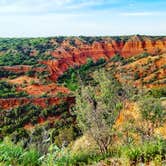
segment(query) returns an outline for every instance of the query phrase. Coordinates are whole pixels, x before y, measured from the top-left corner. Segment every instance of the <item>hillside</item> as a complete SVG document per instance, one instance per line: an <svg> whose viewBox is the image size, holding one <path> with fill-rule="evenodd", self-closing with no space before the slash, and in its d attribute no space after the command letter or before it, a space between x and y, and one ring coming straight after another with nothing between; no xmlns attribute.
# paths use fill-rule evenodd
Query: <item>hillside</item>
<svg viewBox="0 0 166 166"><path fill-rule="evenodd" d="M137 35L133 36L105 37L62 37L40 38L0 39L0 126L0 138L2 139L7 136L11 136L13 141L16 143L23 139L25 147L34 143L40 145L43 138L47 138L50 136L45 132L50 130L57 144L62 144L61 139L65 134L70 135L69 142L76 139L81 134L75 122L75 117L72 113L71 107L75 104L75 98L74 93L79 88L82 83L86 85L95 85L93 78L94 72L100 69L104 69L114 75L117 80L122 84L128 87L132 87L140 89L147 89L151 94L160 98L166 96L166 37L155 36L144 36ZM119 122L123 124L120 120L125 118L119 116Z"/></svg>
<svg viewBox="0 0 166 166"><path fill-rule="evenodd" d="M70 68L74 68L76 72L81 65L86 66L88 59L92 60L84 73L86 73L88 79L88 73L96 68L105 68L108 70L116 70L116 76L119 81L128 83L132 81L135 86L145 86L149 88L154 87L161 87L166 85L166 37L155 37L134 35L136 36L114 37L61 37L49 38L15 39L0 39L0 75L1 85L0 104L1 110L2 108L1 115L6 110L10 110L21 105L32 103L43 108L49 106L57 105L62 98L62 102L70 99L69 95L74 88L72 87L73 82L77 82L75 75L72 82L71 78L72 71L68 72ZM31 126L27 120L26 122L22 123L20 127ZM37 118L35 125L41 118L39 113L36 118ZM2 123L2 128L5 126Z"/></svg>

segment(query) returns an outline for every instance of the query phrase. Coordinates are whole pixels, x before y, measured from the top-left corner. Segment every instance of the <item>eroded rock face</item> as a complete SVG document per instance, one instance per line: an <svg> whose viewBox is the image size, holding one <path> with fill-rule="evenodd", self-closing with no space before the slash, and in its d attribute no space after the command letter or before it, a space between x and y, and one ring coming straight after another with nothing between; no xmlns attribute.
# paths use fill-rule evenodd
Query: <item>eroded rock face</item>
<svg viewBox="0 0 166 166"><path fill-rule="evenodd" d="M79 66L86 63L88 58L90 58L96 61L102 58L106 59L107 60L116 54L119 54L124 57L129 57L146 52L153 54L158 54L166 52L166 38L156 39L135 35L137 36L133 36L126 40L119 40L111 38L103 38L102 40L98 41L94 41L90 44L81 40L81 39L76 38L74 42L74 45L71 45L70 40L71 39L67 39L62 42L59 48L52 52L52 56L56 58L56 60L42 62L48 66L50 73L50 78L55 81L61 75L70 67Z"/></svg>
<svg viewBox="0 0 166 166"><path fill-rule="evenodd" d="M107 60L116 54L119 54L124 57L128 57L135 56L144 52L147 52L153 54L161 54L166 52L166 37L155 38L151 37L135 35L124 39L113 37L115 38L108 37L104 37L99 40L94 38L89 38L93 40L90 43L86 40L79 38L67 38L60 43L57 42L56 39L51 39L52 43L58 43L58 48L50 53L56 59L42 61L41 63L45 64L49 71L49 75L51 80L55 81L66 71L70 68L76 66L80 66L86 63L88 58L90 58L96 61L102 58ZM19 65L17 66L4 66L0 68L0 70L15 72L15 73L22 72L26 72L32 70L32 66L24 65ZM6 101L2 99L0 102L0 104L7 108L13 105L19 105L20 102L19 99L8 99L11 101ZM161 60L156 62L158 66L164 65L166 60L162 58ZM33 68L33 71L41 72L47 69L38 67L39 68ZM21 99L21 102L27 103L29 99ZM43 103L42 101L39 102Z"/></svg>

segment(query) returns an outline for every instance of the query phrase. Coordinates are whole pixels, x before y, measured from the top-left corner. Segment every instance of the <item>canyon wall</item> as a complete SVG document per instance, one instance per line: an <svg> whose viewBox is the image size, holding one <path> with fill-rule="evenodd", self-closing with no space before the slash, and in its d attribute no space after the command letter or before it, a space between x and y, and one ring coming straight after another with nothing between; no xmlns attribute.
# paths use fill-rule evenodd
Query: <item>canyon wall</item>
<svg viewBox="0 0 166 166"><path fill-rule="evenodd" d="M116 54L120 54L122 56L126 58L140 54L145 52L153 54L158 54L165 53L166 51L166 37L160 38L159 39L136 35L137 36L132 36L126 40L121 40L123 39L118 40L115 38L107 37L109 38L103 38L99 41L93 41L92 43L88 43L78 38L75 38L72 45L70 39L68 39L64 40L56 50L52 52L52 56L56 58L56 60L50 60L42 62L47 65L49 69L50 73L50 78L55 81L56 81L58 77L64 73L68 68L76 66L79 66L86 63L88 58L90 58L96 61L102 58L106 59L107 60L109 59Z"/></svg>

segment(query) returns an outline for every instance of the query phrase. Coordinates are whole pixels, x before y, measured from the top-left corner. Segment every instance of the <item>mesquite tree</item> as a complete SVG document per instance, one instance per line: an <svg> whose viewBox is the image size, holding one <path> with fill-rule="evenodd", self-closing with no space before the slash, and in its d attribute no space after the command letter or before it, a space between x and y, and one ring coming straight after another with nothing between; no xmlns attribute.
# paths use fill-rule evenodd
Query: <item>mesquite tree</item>
<svg viewBox="0 0 166 166"><path fill-rule="evenodd" d="M142 127L142 132L144 136L144 137L149 138L154 134L154 129L159 127L164 123L166 119L166 115L165 108L162 106L161 101L160 99L152 97L153 96L145 96L144 98L143 96L139 102L139 109L143 120Z"/></svg>
<svg viewBox="0 0 166 166"><path fill-rule="evenodd" d="M122 108L122 101L123 101L125 97L125 93L118 82L108 73L103 70L94 73L93 77L95 82L96 86L92 86L90 85L86 86L82 85L80 89L76 92L76 101L75 112L77 117L77 121L79 125L83 132L83 133L88 132L91 136L96 142L102 153L106 153L108 149L108 146L112 143L112 139L114 136L114 125L118 117L119 113Z"/></svg>

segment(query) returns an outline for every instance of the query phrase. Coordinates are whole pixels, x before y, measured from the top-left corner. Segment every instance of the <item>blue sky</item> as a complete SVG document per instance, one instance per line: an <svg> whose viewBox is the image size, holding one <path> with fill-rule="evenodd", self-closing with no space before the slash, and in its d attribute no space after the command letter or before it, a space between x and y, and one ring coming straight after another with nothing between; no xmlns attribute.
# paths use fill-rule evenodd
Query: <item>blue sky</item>
<svg viewBox="0 0 166 166"><path fill-rule="evenodd" d="M0 37L31 37L46 36L69 35L88 35L92 36L97 35L97 36L106 35L125 35L136 34L159 35L166 35L166 0L0 0Z"/></svg>

